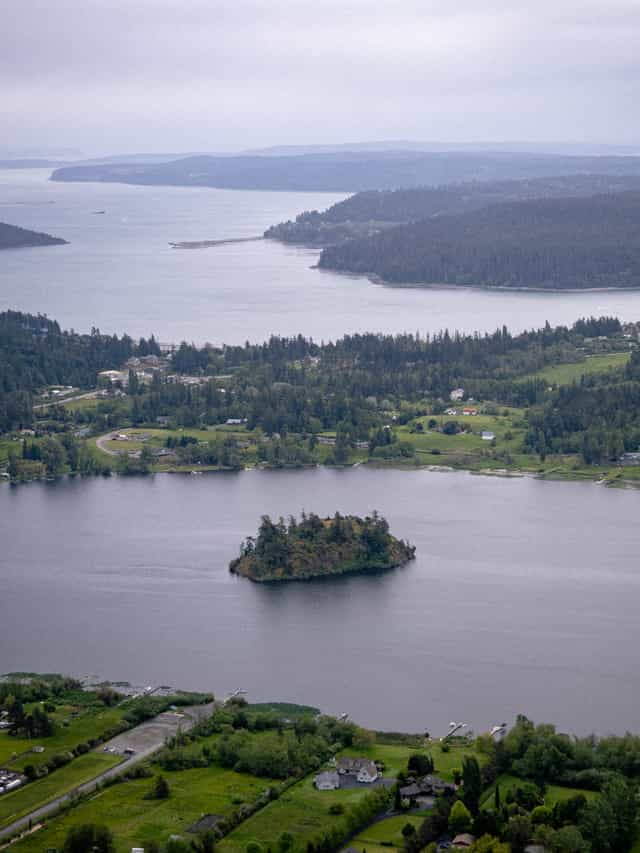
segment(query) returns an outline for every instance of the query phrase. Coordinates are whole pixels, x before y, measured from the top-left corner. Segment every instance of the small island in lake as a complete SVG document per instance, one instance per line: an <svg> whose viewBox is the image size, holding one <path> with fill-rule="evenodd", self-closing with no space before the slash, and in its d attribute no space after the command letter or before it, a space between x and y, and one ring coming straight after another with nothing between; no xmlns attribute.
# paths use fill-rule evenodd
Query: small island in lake
<svg viewBox="0 0 640 853"><path fill-rule="evenodd" d="M21 248L67 244L66 240L43 233L0 222L0 249Z"/></svg>
<svg viewBox="0 0 640 853"><path fill-rule="evenodd" d="M302 514L300 521L292 517L286 522L282 519L275 523L267 514L262 518L257 538L249 537L242 543L240 556L229 564L230 571L259 582L304 580L328 576L379 571L399 567L413 559L415 555L415 547L390 535L387 521L375 511L364 519L353 515L344 516L337 512L332 518L322 518L315 514Z"/></svg>

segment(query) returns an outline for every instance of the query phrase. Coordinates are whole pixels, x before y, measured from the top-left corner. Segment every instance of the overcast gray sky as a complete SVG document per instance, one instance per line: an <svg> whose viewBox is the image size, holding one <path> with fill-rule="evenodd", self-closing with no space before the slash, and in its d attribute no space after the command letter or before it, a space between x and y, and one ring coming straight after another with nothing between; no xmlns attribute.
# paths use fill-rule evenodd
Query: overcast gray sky
<svg viewBox="0 0 640 853"><path fill-rule="evenodd" d="M630 143L640 142L640 0L3 0L0 33L0 119L2 144L16 148L73 147L90 154L111 152L224 150L284 143L322 143L372 139L467 140L555 140Z"/></svg>

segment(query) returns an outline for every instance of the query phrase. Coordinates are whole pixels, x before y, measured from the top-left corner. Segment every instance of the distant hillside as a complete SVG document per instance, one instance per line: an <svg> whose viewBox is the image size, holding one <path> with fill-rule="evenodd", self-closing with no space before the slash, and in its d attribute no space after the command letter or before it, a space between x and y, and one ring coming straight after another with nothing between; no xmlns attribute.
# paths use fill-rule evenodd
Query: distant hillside
<svg viewBox="0 0 640 853"><path fill-rule="evenodd" d="M410 151L360 152L345 151L340 153L275 156L195 156L160 164L112 164L67 166L53 171L52 181L102 181L149 185L207 186L234 189L353 192L375 189L395 189L399 187L434 186L465 181L505 180L591 173L610 175L640 175L640 157L604 156L600 157L486 152L414 152Z"/></svg>
<svg viewBox="0 0 640 853"><path fill-rule="evenodd" d="M388 282L485 286L489 287L563 289L608 288L640 288L640 191L578 198L544 199L498 204L465 214L436 217L426 221L396 227L365 239L358 239L324 249L319 260L320 267L355 273L375 275Z"/></svg>
<svg viewBox="0 0 640 853"><path fill-rule="evenodd" d="M322 246L333 245L355 237L366 237L398 224L418 221L445 214L456 214L483 208L493 203L551 197L582 196L630 190L640 191L640 176L578 175L496 182L480 181L436 187L423 187L385 191L363 191L335 204L322 213L315 211L300 213L295 220L272 226L264 233L265 237L286 242Z"/></svg>
<svg viewBox="0 0 640 853"><path fill-rule="evenodd" d="M4 223L0 223L0 249L20 248L29 247L46 246L67 244L66 240L43 233L33 231L16 226Z"/></svg>

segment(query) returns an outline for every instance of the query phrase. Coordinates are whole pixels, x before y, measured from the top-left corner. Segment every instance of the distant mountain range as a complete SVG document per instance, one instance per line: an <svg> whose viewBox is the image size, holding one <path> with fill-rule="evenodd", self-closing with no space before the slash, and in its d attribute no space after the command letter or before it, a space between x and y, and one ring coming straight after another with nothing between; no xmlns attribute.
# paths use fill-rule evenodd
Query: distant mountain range
<svg viewBox="0 0 640 853"><path fill-rule="evenodd" d="M602 156L581 156L517 153L422 152L404 151L360 152L345 151L340 153L269 156L219 156L201 155L163 163L72 165L57 169L52 174L53 181L72 181L115 182L146 185L204 186L233 189L352 192L375 189L395 189L399 187L435 186L466 181L504 180L593 173L608 175L640 175L640 157Z"/></svg>

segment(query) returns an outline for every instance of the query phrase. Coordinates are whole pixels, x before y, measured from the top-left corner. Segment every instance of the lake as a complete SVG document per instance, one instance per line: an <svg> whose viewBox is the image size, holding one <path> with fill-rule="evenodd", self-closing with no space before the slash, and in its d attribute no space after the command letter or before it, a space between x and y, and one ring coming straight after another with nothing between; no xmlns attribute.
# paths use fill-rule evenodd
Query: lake
<svg viewBox="0 0 640 853"><path fill-rule="evenodd" d="M389 287L310 268L317 262L317 251L265 241L232 244L205 249L175 250L168 242L222 239L260 235L266 227L308 209L323 209L345 196L321 193L230 191L201 188L161 187L48 182L48 170L0 171L0 221L48 232L71 241L67 246L13 250L0 252L0 311L8 308L46 314L79 331L128 332L134 336L154 334L161 340L227 343L264 340L272 334L312 336L325 341L354 331L436 332L444 328L485 332L506 324L513 332L550 323L571 324L578 316L614 314L627 321L640 319L640 293L549 294Z"/></svg>
<svg viewBox="0 0 640 853"><path fill-rule="evenodd" d="M218 695L240 687L252 698L303 701L376 727L444 733L450 719L463 720L480 729L524 713L575 732L637 730L640 696L637 651L640 642L638 550L640 493L605 489L590 483L559 483L421 471L374 470L361 468L347 470L251 471L197 476L161 475L145 478L77 479L0 488L0 574L2 578L0 670L62 671L214 691ZM394 532L417 545L417 560L391 573L275 586L258 586L227 571L242 539L256 531L260 515L298 514L303 508L321 513L382 511Z"/></svg>

